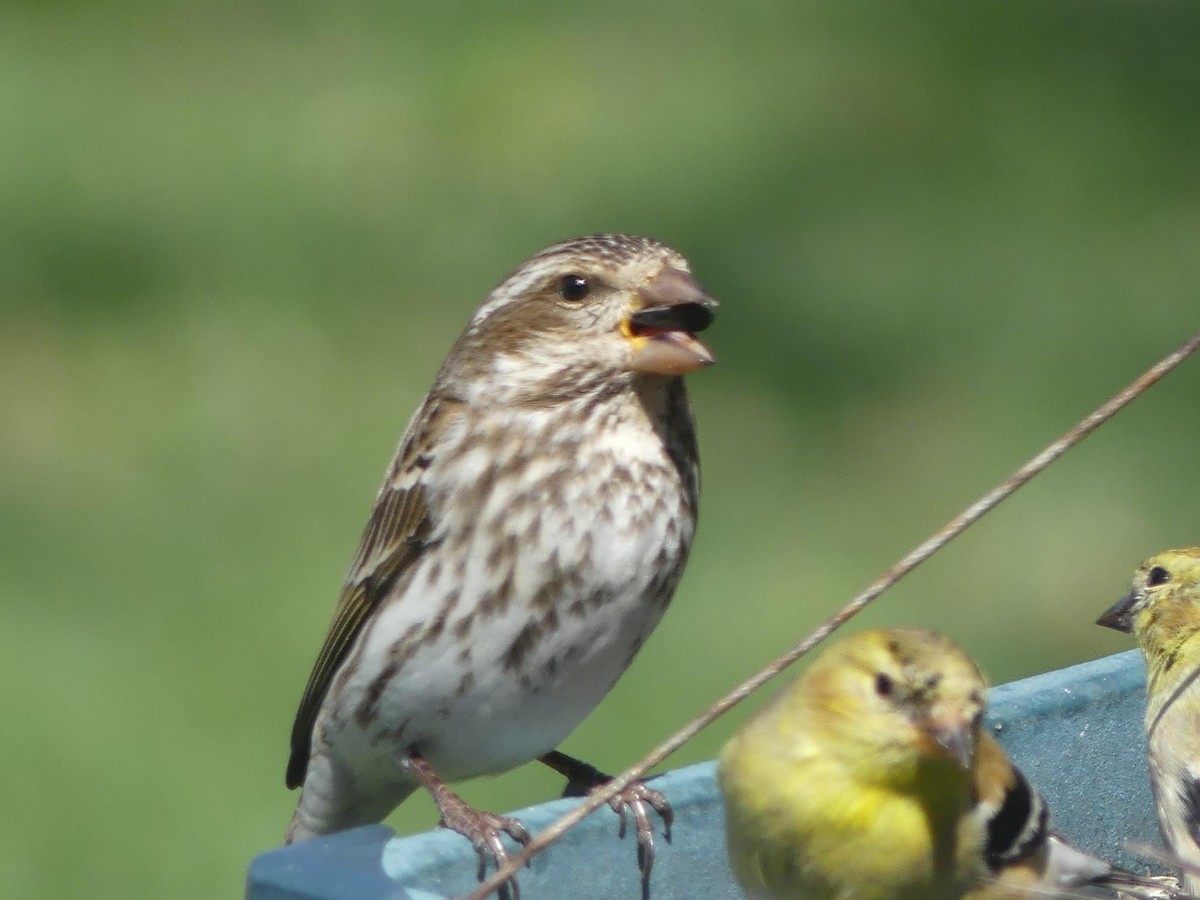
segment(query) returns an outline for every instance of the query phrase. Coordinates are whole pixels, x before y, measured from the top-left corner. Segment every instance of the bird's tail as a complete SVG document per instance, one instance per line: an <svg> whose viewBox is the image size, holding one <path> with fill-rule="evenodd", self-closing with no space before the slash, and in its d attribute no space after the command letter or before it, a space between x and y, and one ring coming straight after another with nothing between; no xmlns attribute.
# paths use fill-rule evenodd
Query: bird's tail
<svg viewBox="0 0 1200 900"><path fill-rule="evenodd" d="M356 827L379 823L415 789L415 783L408 780L393 780L383 784L365 785L325 755L319 753L310 761L297 806L289 824L282 843L289 844Z"/></svg>
<svg viewBox="0 0 1200 900"><path fill-rule="evenodd" d="M1172 876L1143 875L1117 866L1087 853L1072 845L1058 835L1051 835L1048 842L1048 854L1038 890L1031 893L1030 897L1071 898L1111 898L1115 900L1182 900L1190 896L1182 888L1178 879Z"/></svg>

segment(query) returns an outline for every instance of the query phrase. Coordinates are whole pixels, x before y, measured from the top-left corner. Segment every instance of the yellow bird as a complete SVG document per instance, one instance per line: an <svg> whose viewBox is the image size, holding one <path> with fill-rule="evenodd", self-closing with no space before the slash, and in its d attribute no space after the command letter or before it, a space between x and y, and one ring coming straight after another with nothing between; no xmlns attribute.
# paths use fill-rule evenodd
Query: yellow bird
<svg viewBox="0 0 1200 900"><path fill-rule="evenodd" d="M1158 881L1122 872L1050 834L1046 804L981 725L986 703L986 682L973 661L945 636L919 629L887 629L864 632L829 647L792 685L744 726L722 751L718 774L726 805L726 831L731 866L742 889L752 898L822 900L971 900L1047 896L1084 884L1119 885L1151 898L1172 896Z"/></svg>
<svg viewBox="0 0 1200 900"><path fill-rule="evenodd" d="M1129 593L1097 619L1099 624L1136 636L1147 663L1147 707L1145 720L1151 777L1160 826L1170 850L1185 863L1200 867L1200 547L1168 550L1146 560L1134 573ZM1200 895L1200 874L1185 873L1185 883L1189 892Z"/></svg>

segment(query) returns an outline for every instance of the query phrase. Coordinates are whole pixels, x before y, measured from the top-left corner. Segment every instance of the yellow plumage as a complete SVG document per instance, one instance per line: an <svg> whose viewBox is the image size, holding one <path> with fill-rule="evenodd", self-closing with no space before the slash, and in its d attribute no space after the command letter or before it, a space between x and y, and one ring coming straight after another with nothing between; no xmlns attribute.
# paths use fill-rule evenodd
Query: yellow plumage
<svg viewBox="0 0 1200 900"><path fill-rule="evenodd" d="M1165 839L1171 851L1187 864L1200 865L1200 546L1166 551L1148 559L1135 571L1129 593L1099 618L1099 623L1136 636L1147 663L1147 701L1146 724L1150 769L1158 816ZM1185 881L1188 891L1200 895L1200 875L1186 874Z"/></svg>
<svg viewBox="0 0 1200 900"><path fill-rule="evenodd" d="M726 804L726 830L731 867L749 898L823 900L979 900L1055 895L1057 889L1127 877L1049 833L1044 803L982 726L986 683L972 660L946 637L916 628L866 631L828 648L803 675L757 715L725 746L717 773ZM1140 896L1168 896L1152 891Z"/></svg>
<svg viewBox="0 0 1200 900"><path fill-rule="evenodd" d="M912 752L915 744L923 740L910 721L878 696L877 674L907 682L889 649L890 634L932 654L934 637L911 632L870 632L839 644L821 657L796 685L750 723L724 748L719 775L727 805L727 833L734 872L749 896L832 898L935 898L960 896L965 882L958 872L970 864L957 858L964 841L954 839L960 811L970 803L970 785L953 759ZM961 696L983 688L978 672L962 658L950 659L951 681L943 687ZM972 849L983 841L981 834L969 834L964 844ZM957 715L964 725L973 713L967 708ZM975 711L983 709L980 693Z"/></svg>

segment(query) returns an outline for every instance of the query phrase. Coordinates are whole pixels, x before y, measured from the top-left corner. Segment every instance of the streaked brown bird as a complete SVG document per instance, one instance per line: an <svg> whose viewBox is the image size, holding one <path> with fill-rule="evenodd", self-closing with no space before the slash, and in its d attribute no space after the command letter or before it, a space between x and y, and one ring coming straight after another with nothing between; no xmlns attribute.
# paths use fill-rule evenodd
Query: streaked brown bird
<svg viewBox="0 0 1200 900"><path fill-rule="evenodd" d="M303 789L285 839L288 843L381 820L419 786L432 792L444 824L469 838L479 853L481 875L489 857L500 863L508 857L499 835L529 840L519 821L471 809L446 783L507 770L537 758L568 777L567 794L580 795L608 777L555 749L611 689L663 615L682 573L696 526L699 480L696 438L682 376L715 361L694 334L710 326L716 304L698 284L681 254L651 239L603 234L561 242L530 258L492 290L457 341L405 432L380 489L296 715L286 781ZM635 818L644 886L654 859L649 807L660 812L669 837L671 810L659 793L636 783L613 806Z"/></svg>

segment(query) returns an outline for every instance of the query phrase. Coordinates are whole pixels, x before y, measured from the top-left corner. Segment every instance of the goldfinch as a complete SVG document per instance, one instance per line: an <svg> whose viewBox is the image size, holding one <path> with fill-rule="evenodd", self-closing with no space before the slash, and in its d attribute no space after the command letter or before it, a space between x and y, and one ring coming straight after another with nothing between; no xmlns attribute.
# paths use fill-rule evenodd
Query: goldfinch
<svg viewBox="0 0 1200 900"><path fill-rule="evenodd" d="M726 803L726 833L731 866L742 889L752 898L823 900L975 900L1058 895L1058 891L1095 883L1146 883L1149 896L1171 896L1154 881L1119 872L1049 833L1047 805L982 726L987 684L972 660L945 636L915 628L867 631L830 646L790 687L746 724L722 751L717 775Z"/></svg>
<svg viewBox="0 0 1200 900"><path fill-rule="evenodd" d="M1129 593L1098 618L1098 624L1136 636L1147 663L1147 707L1145 721L1152 784L1160 826L1169 849L1186 864L1200 865L1200 546L1166 551L1146 560L1134 573ZM1200 875L1185 872L1184 881L1189 892L1200 895Z"/></svg>

